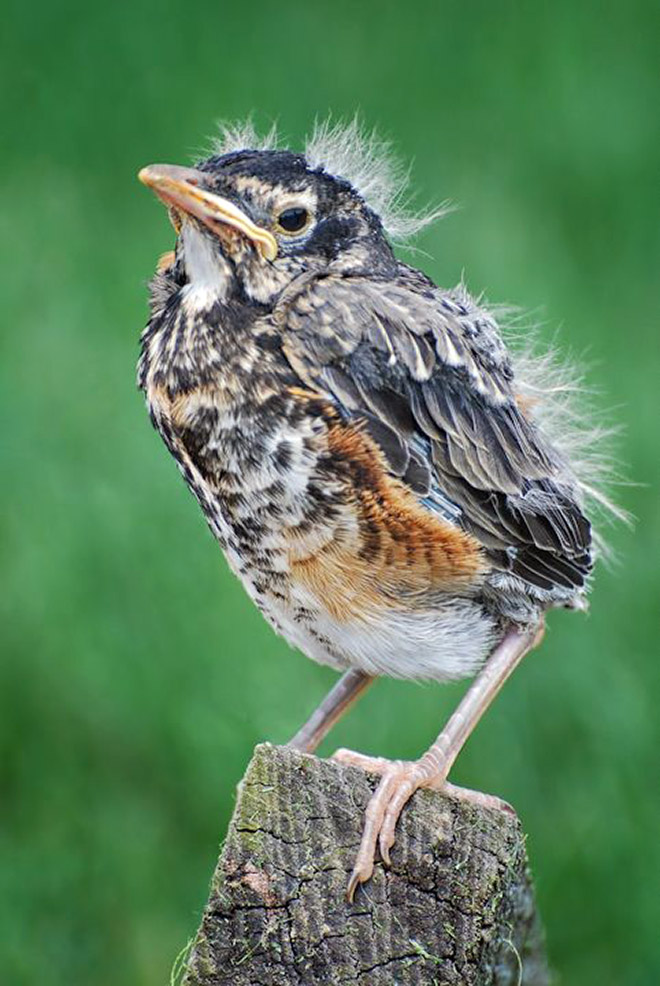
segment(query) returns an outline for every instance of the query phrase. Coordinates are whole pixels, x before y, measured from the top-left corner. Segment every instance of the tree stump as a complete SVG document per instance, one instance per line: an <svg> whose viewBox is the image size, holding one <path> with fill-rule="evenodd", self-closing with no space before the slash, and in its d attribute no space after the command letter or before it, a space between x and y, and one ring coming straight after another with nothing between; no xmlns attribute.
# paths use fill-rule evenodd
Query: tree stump
<svg viewBox="0 0 660 986"><path fill-rule="evenodd" d="M237 804L213 879L202 923L185 964L182 986L345 986L409 986L413 984L477 986L544 986L548 977L521 828L516 816L503 810L485 809L430 791L417 791L400 817L390 870L377 863L372 881L357 889L354 903L347 902L346 887L360 839L365 808L377 780L354 768L266 744L258 746L240 786Z"/></svg>

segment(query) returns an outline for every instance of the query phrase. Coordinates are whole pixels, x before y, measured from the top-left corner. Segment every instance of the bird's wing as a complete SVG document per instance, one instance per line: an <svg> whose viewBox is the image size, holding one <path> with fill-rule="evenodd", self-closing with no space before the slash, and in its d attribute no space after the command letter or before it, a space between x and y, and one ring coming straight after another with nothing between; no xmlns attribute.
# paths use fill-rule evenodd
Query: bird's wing
<svg viewBox="0 0 660 986"><path fill-rule="evenodd" d="M479 308L463 291L443 293L422 275L402 265L396 282L332 276L317 279L283 299L276 312L288 361L304 382L328 394L348 418L361 418L386 457L390 471L409 485L424 503L477 537L495 566L508 571L543 589L580 587L591 567L589 523L583 514L567 466L516 400L515 382L507 350L491 316Z"/></svg>

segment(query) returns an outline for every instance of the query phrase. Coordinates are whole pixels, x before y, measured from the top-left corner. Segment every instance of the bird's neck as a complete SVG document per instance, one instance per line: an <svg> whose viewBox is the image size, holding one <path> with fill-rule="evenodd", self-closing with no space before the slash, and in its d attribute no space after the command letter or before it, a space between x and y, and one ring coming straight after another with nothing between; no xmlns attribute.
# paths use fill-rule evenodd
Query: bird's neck
<svg viewBox="0 0 660 986"><path fill-rule="evenodd" d="M141 338L141 355L138 373L139 386L146 391L154 387L166 390L172 399L200 387L213 386L221 390L234 389L232 382L238 373L240 380L247 379L263 365L264 308L232 298L227 301L216 298L205 298L186 283L168 297L164 304L154 306L151 318Z"/></svg>
<svg viewBox="0 0 660 986"><path fill-rule="evenodd" d="M298 382L281 350L279 336L266 315L251 306L232 308L218 304L204 316L191 318L183 305L166 309L152 319L143 335L138 380L146 395L154 423L176 458L180 457L175 449L184 447L217 489L236 482L235 477L248 474L264 456L267 433L278 429L288 412L288 390Z"/></svg>

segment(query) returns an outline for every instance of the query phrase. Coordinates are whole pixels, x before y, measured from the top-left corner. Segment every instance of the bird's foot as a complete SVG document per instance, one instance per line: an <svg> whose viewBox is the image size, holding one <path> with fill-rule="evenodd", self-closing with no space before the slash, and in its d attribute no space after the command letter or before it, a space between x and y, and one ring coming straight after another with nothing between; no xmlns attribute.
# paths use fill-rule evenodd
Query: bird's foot
<svg viewBox="0 0 660 986"><path fill-rule="evenodd" d="M358 885L368 881L373 873L377 845L384 864L390 866L390 851L395 841L395 828L403 808L415 791L421 787L442 791L452 797L460 798L478 806L513 812L513 808L506 802L495 796L459 787L447 782L442 771L430 769L426 761L390 761L384 758L372 757L344 749L338 749L332 757L337 761L380 776L381 780L366 809L364 828L360 846L347 889L348 899L352 901Z"/></svg>
<svg viewBox="0 0 660 986"><path fill-rule="evenodd" d="M384 758L369 757L349 750L339 749L332 757L340 762L381 776L381 780L366 809L364 828L360 846L347 889L348 899L352 901L358 885L369 880L373 872L377 844L385 866L390 866L390 850L395 840L395 828L402 809L415 791L422 786L433 786L431 777L420 762L390 761Z"/></svg>

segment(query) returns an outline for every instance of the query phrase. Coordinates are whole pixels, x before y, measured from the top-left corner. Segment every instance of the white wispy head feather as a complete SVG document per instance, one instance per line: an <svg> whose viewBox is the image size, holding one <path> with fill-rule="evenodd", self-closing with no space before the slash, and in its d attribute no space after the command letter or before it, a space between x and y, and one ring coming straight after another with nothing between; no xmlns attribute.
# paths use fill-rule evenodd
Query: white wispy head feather
<svg viewBox="0 0 660 986"><path fill-rule="evenodd" d="M218 125L218 133L212 140L212 152L219 155L232 153L243 150L275 150L278 146L279 141L276 123L272 125L263 135L257 132L250 117L243 121L226 122L221 120Z"/></svg>
<svg viewBox="0 0 660 986"><path fill-rule="evenodd" d="M374 131L366 129L357 116L348 122L334 122L330 119L316 123L301 152L312 169L321 169L328 174L348 181L364 201L379 217L388 235L396 242L404 242L451 210L446 204L426 211L413 211L408 204L409 170L393 155L390 142L382 138ZM241 150L265 150L284 149L274 124L264 135L257 134L251 119L238 123L221 123L219 136L213 141L213 153L225 154Z"/></svg>

